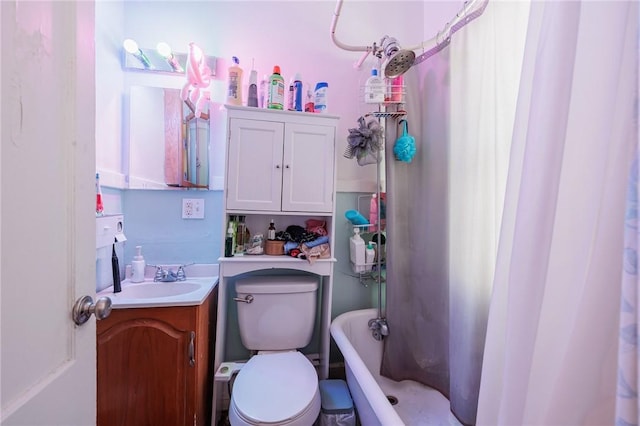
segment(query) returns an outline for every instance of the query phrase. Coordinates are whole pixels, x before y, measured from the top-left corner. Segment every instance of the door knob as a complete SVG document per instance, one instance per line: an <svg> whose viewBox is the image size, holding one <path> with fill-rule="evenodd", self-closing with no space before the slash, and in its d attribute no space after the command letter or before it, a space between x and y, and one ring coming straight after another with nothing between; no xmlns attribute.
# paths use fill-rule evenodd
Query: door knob
<svg viewBox="0 0 640 426"><path fill-rule="evenodd" d="M94 304L92 298L88 295L80 298L75 302L72 313L72 318L77 325L83 325L90 317L93 313L98 321L106 318L110 315L112 308L112 302L110 298L106 297L100 297Z"/></svg>

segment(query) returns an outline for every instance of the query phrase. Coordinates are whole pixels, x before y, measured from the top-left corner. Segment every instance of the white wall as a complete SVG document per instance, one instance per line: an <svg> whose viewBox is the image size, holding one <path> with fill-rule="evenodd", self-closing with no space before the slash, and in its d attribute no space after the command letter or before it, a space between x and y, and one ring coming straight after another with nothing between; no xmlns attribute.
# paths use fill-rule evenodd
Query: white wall
<svg viewBox="0 0 640 426"><path fill-rule="evenodd" d="M231 56L238 56L245 71L243 94L246 100L249 73L253 58L259 77L271 73L274 65L280 65L286 83L298 71L306 85L326 80L329 84L329 113L340 116L337 145L338 191L372 191L375 187L375 167L359 167L355 161L342 157L349 128L356 127L358 118L370 110L361 100L361 88L375 62L370 56L359 72L352 67L362 53L342 50L335 46L330 39L330 26L336 4L333 0L309 1L227 1L193 2L163 1L128 1L97 2L96 10L97 100L97 167L119 173L127 171L127 151L120 149L125 135L122 117L127 108L123 101L130 85L181 87L184 82L183 76L159 76L142 73L129 72L123 75L121 68L121 41L128 37L136 39L141 47L154 47L159 40L167 41L176 51L186 52L188 43L194 41L209 55L218 57L217 75L212 85L212 100L216 103L212 119L213 163L214 174L222 175L223 155L215 155L224 147L224 124L221 106L224 102L224 88ZM431 38L462 5L462 1L368 1L344 0L335 35L339 41L351 45L370 45L388 34L397 38L402 45L417 45L426 38Z"/></svg>

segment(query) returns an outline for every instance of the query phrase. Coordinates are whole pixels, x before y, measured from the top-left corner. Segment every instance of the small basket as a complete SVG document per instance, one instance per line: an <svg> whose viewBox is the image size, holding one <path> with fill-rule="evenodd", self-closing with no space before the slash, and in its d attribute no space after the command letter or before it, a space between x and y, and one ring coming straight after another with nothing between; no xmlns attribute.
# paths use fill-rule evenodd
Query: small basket
<svg viewBox="0 0 640 426"><path fill-rule="evenodd" d="M284 241L276 240L268 240L266 241L265 250L265 254L268 255L284 255L284 246L285 242Z"/></svg>

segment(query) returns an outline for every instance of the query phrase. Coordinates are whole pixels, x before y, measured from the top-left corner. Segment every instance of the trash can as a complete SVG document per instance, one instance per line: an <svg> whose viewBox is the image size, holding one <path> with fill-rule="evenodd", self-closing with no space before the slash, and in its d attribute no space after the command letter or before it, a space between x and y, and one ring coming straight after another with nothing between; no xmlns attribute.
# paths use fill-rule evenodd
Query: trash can
<svg viewBox="0 0 640 426"><path fill-rule="evenodd" d="M356 426L356 417L351 396L345 380L333 379L319 381L319 386L321 397L321 409L319 426Z"/></svg>

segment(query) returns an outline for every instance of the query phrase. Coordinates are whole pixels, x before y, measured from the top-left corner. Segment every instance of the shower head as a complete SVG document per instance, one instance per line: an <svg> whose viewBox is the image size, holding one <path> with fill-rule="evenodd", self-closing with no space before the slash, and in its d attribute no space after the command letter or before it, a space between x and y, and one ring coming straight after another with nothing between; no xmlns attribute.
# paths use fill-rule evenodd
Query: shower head
<svg viewBox="0 0 640 426"><path fill-rule="evenodd" d="M382 50L386 61L383 67L385 76L389 78L395 78L405 73L413 64L416 56L414 51L410 50L402 49L395 38L387 36L384 36L381 42Z"/></svg>

